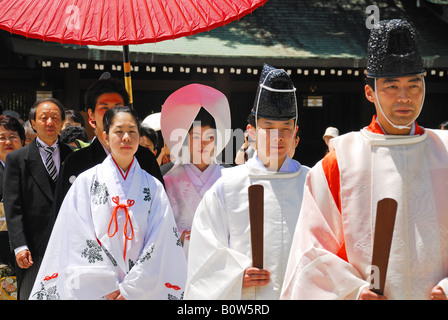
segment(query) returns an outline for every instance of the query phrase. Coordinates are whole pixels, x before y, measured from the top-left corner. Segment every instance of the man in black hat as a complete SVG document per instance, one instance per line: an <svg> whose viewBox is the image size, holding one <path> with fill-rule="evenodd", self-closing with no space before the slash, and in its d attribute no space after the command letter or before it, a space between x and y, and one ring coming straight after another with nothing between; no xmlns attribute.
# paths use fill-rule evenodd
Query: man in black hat
<svg viewBox="0 0 448 320"><path fill-rule="evenodd" d="M295 147L295 140L297 129L297 107L294 86L286 71L265 65L261 77L253 109L254 120L246 127L252 139L256 141L256 154L242 165L222 170L222 176L204 196L197 209L192 228L188 264L189 271L185 299L279 299L287 259L294 229L299 215L305 178L309 169L288 156L288 152ZM258 243L251 243L250 226L248 195L248 187L255 184L264 186L264 244L263 268L252 267L251 251Z"/></svg>
<svg viewBox="0 0 448 320"><path fill-rule="evenodd" d="M303 204L288 264L282 298L289 299L446 299L448 279L444 279L448 274L448 252L446 248L448 241L448 217L446 213L448 185L448 136L444 131L423 129L415 121L422 109L425 93L424 70L416 39L416 32L410 24L402 19L378 22L371 31L368 46L367 84L365 88L366 98L375 105L376 113L368 127L334 138L334 150L330 152L310 170L303 198ZM398 203L386 276L385 288L378 288L380 273L386 271L372 265L372 256L378 253L373 247L375 229L382 230L375 224L378 201L385 198L392 198ZM375 293L374 289L384 290L384 295Z"/></svg>

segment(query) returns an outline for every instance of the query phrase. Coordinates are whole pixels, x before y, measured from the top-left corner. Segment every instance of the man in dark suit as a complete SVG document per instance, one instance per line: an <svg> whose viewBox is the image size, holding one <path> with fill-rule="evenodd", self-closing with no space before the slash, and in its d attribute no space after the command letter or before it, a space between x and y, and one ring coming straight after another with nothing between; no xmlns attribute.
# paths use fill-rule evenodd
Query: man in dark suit
<svg viewBox="0 0 448 320"><path fill-rule="evenodd" d="M92 167L103 162L110 152L103 138L103 118L104 114L107 110L116 106L121 106L129 104L129 96L122 82L111 78L101 78L90 86L85 95L85 104L88 109L89 119L89 123L95 130L96 136L90 146L81 149L75 152L66 159L61 169L61 174L57 184L54 204L52 210L52 216L45 244L47 243L60 208L66 194L74 181L79 174ZM139 147L135 156L141 167L143 169L159 180L164 183L159 167L154 154L144 147Z"/></svg>
<svg viewBox="0 0 448 320"><path fill-rule="evenodd" d="M44 233L49 221L55 187L60 165L72 151L70 147L57 141L65 115L63 106L58 100L51 98L36 102L30 111L30 119L32 127L37 133L37 137L30 144L7 155L5 163L4 178L4 206L11 247L14 251L18 267L19 299L28 299L37 274L42 256L38 249L44 239Z"/></svg>

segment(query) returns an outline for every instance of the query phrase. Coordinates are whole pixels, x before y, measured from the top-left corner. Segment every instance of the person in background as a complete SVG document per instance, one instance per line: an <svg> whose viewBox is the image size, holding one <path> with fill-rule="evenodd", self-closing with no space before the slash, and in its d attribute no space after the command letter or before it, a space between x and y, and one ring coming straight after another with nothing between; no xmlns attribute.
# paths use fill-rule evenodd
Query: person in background
<svg viewBox="0 0 448 320"><path fill-rule="evenodd" d="M158 136L156 131L148 126L142 123L140 127L141 132L140 137L140 145L148 149L155 155L157 154L158 140Z"/></svg>
<svg viewBox="0 0 448 320"><path fill-rule="evenodd" d="M29 117L32 125L38 136L30 144L11 153L6 156L4 176L7 186L3 191L4 206L11 248L14 252L18 268L18 278L19 300L27 300L44 253L40 249L44 238L45 231L49 224L51 207L53 203L55 186L60 172L60 166L72 151L70 147L60 142L58 138L65 116L63 105L57 99L49 98L38 101L31 107Z"/></svg>
<svg viewBox="0 0 448 320"><path fill-rule="evenodd" d="M26 135L25 145L27 145L31 143L35 138L37 135L37 134L31 125L31 124L30 120L27 120L23 125L23 126L25 130L25 137Z"/></svg>
<svg viewBox="0 0 448 320"><path fill-rule="evenodd" d="M439 129L442 130L448 130L448 121L444 121L446 122L442 122L439 126Z"/></svg>
<svg viewBox="0 0 448 320"><path fill-rule="evenodd" d="M163 140L163 135L162 137L163 145L160 149L160 151L157 156L157 162L159 163L161 172L163 176L174 166L175 160L169 149Z"/></svg>
<svg viewBox="0 0 448 320"><path fill-rule="evenodd" d="M325 131L324 135L323 136L323 141L324 139L326 146L327 144L327 152L332 149L332 146L330 144L331 139L335 138L335 137L339 136L339 131L337 128L333 127L328 127Z"/></svg>
<svg viewBox="0 0 448 320"><path fill-rule="evenodd" d="M62 130L69 126L76 126L85 127L85 121L82 115L79 111L71 109L67 109L69 110L65 110L65 117L66 117L62 127Z"/></svg>
<svg viewBox="0 0 448 320"><path fill-rule="evenodd" d="M242 164L244 163L254 155L255 151L255 141L253 141L246 129L244 133L244 141L240 148L238 150L234 161L236 165ZM253 118L254 116L251 112L248 116L247 121L248 125L254 122Z"/></svg>
<svg viewBox="0 0 448 320"><path fill-rule="evenodd" d="M152 113L145 117L141 124L142 127L148 127L152 129L156 132L157 136L157 143L155 146L156 153L155 153L162 175L163 175L170 170L173 164L172 162L173 158L170 154L170 151L164 142L163 137L161 131L161 112L155 112L157 113Z"/></svg>
<svg viewBox="0 0 448 320"><path fill-rule="evenodd" d="M2 115L5 116L10 116L17 119L21 124L23 124L23 120L22 120L20 115L17 111L13 110L6 110L2 112Z"/></svg>
<svg viewBox="0 0 448 320"><path fill-rule="evenodd" d="M16 118L9 116L5 116L1 115L0 118L0 182L3 182L3 174L6 158L7 155L16 150L24 146L26 138L24 129L22 125ZM0 183L0 201L4 200L3 199L3 185L4 184Z"/></svg>
<svg viewBox="0 0 448 320"><path fill-rule="evenodd" d="M61 141L61 142L72 146L74 151L80 149L89 145L88 137L86 129L82 126L68 125L70 126L66 126L66 128L62 130L60 135Z"/></svg>
<svg viewBox="0 0 448 320"><path fill-rule="evenodd" d="M157 156L157 162L159 163L161 170L163 176L169 169L168 168L171 168L173 164L174 158L171 154L169 149L168 148L165 143L164 144L161 148L160 151ZM167 170L163 171L163 169L162 168L167 165Z"/></svg>
<svg viewBox="0 0 448 320"><path fill-rule="evenodd" d="M5 217L3 207L3 179L6 156L12 152L24 146L25 140L25 131L22 125L16 118L8 116L0 116L0 264L10 265L9 266L14 268L15 262L14 256L11 251L9 241ZM9 187L7 183L5 187Z"/></svg>

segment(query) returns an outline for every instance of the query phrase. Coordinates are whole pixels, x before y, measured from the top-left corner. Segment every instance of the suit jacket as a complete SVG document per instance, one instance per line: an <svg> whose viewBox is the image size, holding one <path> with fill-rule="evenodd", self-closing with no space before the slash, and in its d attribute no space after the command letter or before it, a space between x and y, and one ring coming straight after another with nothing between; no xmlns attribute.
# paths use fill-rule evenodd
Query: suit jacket
<svg viewBox="0 0 448 320"><path fill-rule="evenodd" d="M4 178L4 187L3 194L5 214L7 220L8 230L11 246L13 250L21 246L27 245L31 252L36 252L44 238L45 231L49 222L53 199L55 185L47 171L40 154L35 139L27 146L21 148L7 155L5 163ZM72 151L68 145L59 142L60 158L61 164Z"/></svg>
<svg viewBox="0 0 448 320"><path fill-rule="evenodd" d="M2 164L0 164L0 200L2 203L3 199L3 182L4 168Z"/></svg>
<svg viewBox="0 0 448 320"><path fill-rule="evenodd" d="M50 223L49 223L45 242L44 243L44 247L47 244L54 224L65 196L74 181L79 174L94 166L103 162L107 155L99 139L94 139L92 143L88 146L80 149L70 155L62 165L57 183L54 202L52 207ZM158 164L154 154L144 147L139 146L135 156L142 169L146 171L164 184L164 181Z"/></svg>
<svg viewBox="0 0 448 320"><path fill-rule="evenodd" d="M9 243L8 232L6 231L0 231L0 264L10 264L8 265L14 266L14 260L15 262L13 255L12 256ZM0 201L3 202L3 180L4 168L2 164L0 164Z"/></svg>

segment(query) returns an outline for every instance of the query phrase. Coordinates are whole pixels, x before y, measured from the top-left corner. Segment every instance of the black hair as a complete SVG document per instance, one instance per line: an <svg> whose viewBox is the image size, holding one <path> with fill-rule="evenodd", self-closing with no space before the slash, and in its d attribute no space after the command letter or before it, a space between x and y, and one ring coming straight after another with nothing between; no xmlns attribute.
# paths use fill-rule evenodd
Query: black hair
<svg viewBox="0 0 448 320"><path fill-rule="evenodd" d="M81 127L85 127L85 121L82 115L79 111L71 109L69 109L65 111L65 115L66 119L70 119L74 122L79 123L83 126Z"/></svg>
<svg viewBox="0 0 448 320"><path fill-rule="evenodd" d="M116 79L109 78L107 79L102 79L98 80L91 85L87 90L84 97L85 107L92 110L94 112L98 97L106 93L116 93L120 95L123 99L125 105L129 105L129 96L123 83Z"/></svg>
<svg viewBox="0 0 448 320"><path fill-rule="evenodd" d="M61 120L64 121L65 119L65 109L63 105L58 99L54 98L44 98L46 99L39 100L34 103L29 112L29 119L37 120L36 119L36 110L38 106L46 102L50 102L56 104L58 107L60 111L61 115Z"/></svg>
<svg viewBox="0 0 448 320"><path fill-rule="evenodd" d="M194 122L199 122L201 126L209 126L213 129L216 129L216 125L215 121L213 117L205 108L201 107L199 111L194 120ZM189 130L190 132L193 127L194 123L193 123Z"/></svg>
<svg viewBox="0 0 448 320"><path fill-rule="evenodd" d="M109 129L112 124L115 117L118 113L123 112L128 113L132 115L137 125L137 129L139 133L140 131L140 122L136 113L134 110L127 106L118 106L107 110L104 115L103 118L103 128L107 135L108 133L109 135Z"/></svg>
<svg viewBox="0 0 448 320"><path fill-rule="evenodd" d="M152 128L145 124L141 124L143 125L140 125L140 136L145 136L152 141L155 149L157 149L158 145L158 135L156 131Z"/></svg>
<svg viewBox="0 0 448 320"><path fill-rule="evenodd" d="M62 130L60 134L61 142L67 144L74 142L78 139L84 142L88 142L88 136L85 128L80 126L69 126Z"/></svg>
<svg viewBox="0 0 448 320"><path fill-rule="evenodd" d="M371 87L374 92L375 90L375 78L370 77L366 77L365 80L365 84Z"/></svg>
<svg viewBox="0 0 448 320"><path fill-rule="evenodd" d="M255 127L256 127L255 115L251 112L250 112L247 118L247 123L252 126Z"/></svg>
<svg viewBox="0 0 448 320"><path fill-rule="evenodd" d="M3 126L5 129L17 132L22 143L22 147L24 144L26 139L25 130L23 126L19 121L19 120L13 117L6 115L7 116L0 115L0 126Z"/></svg>

